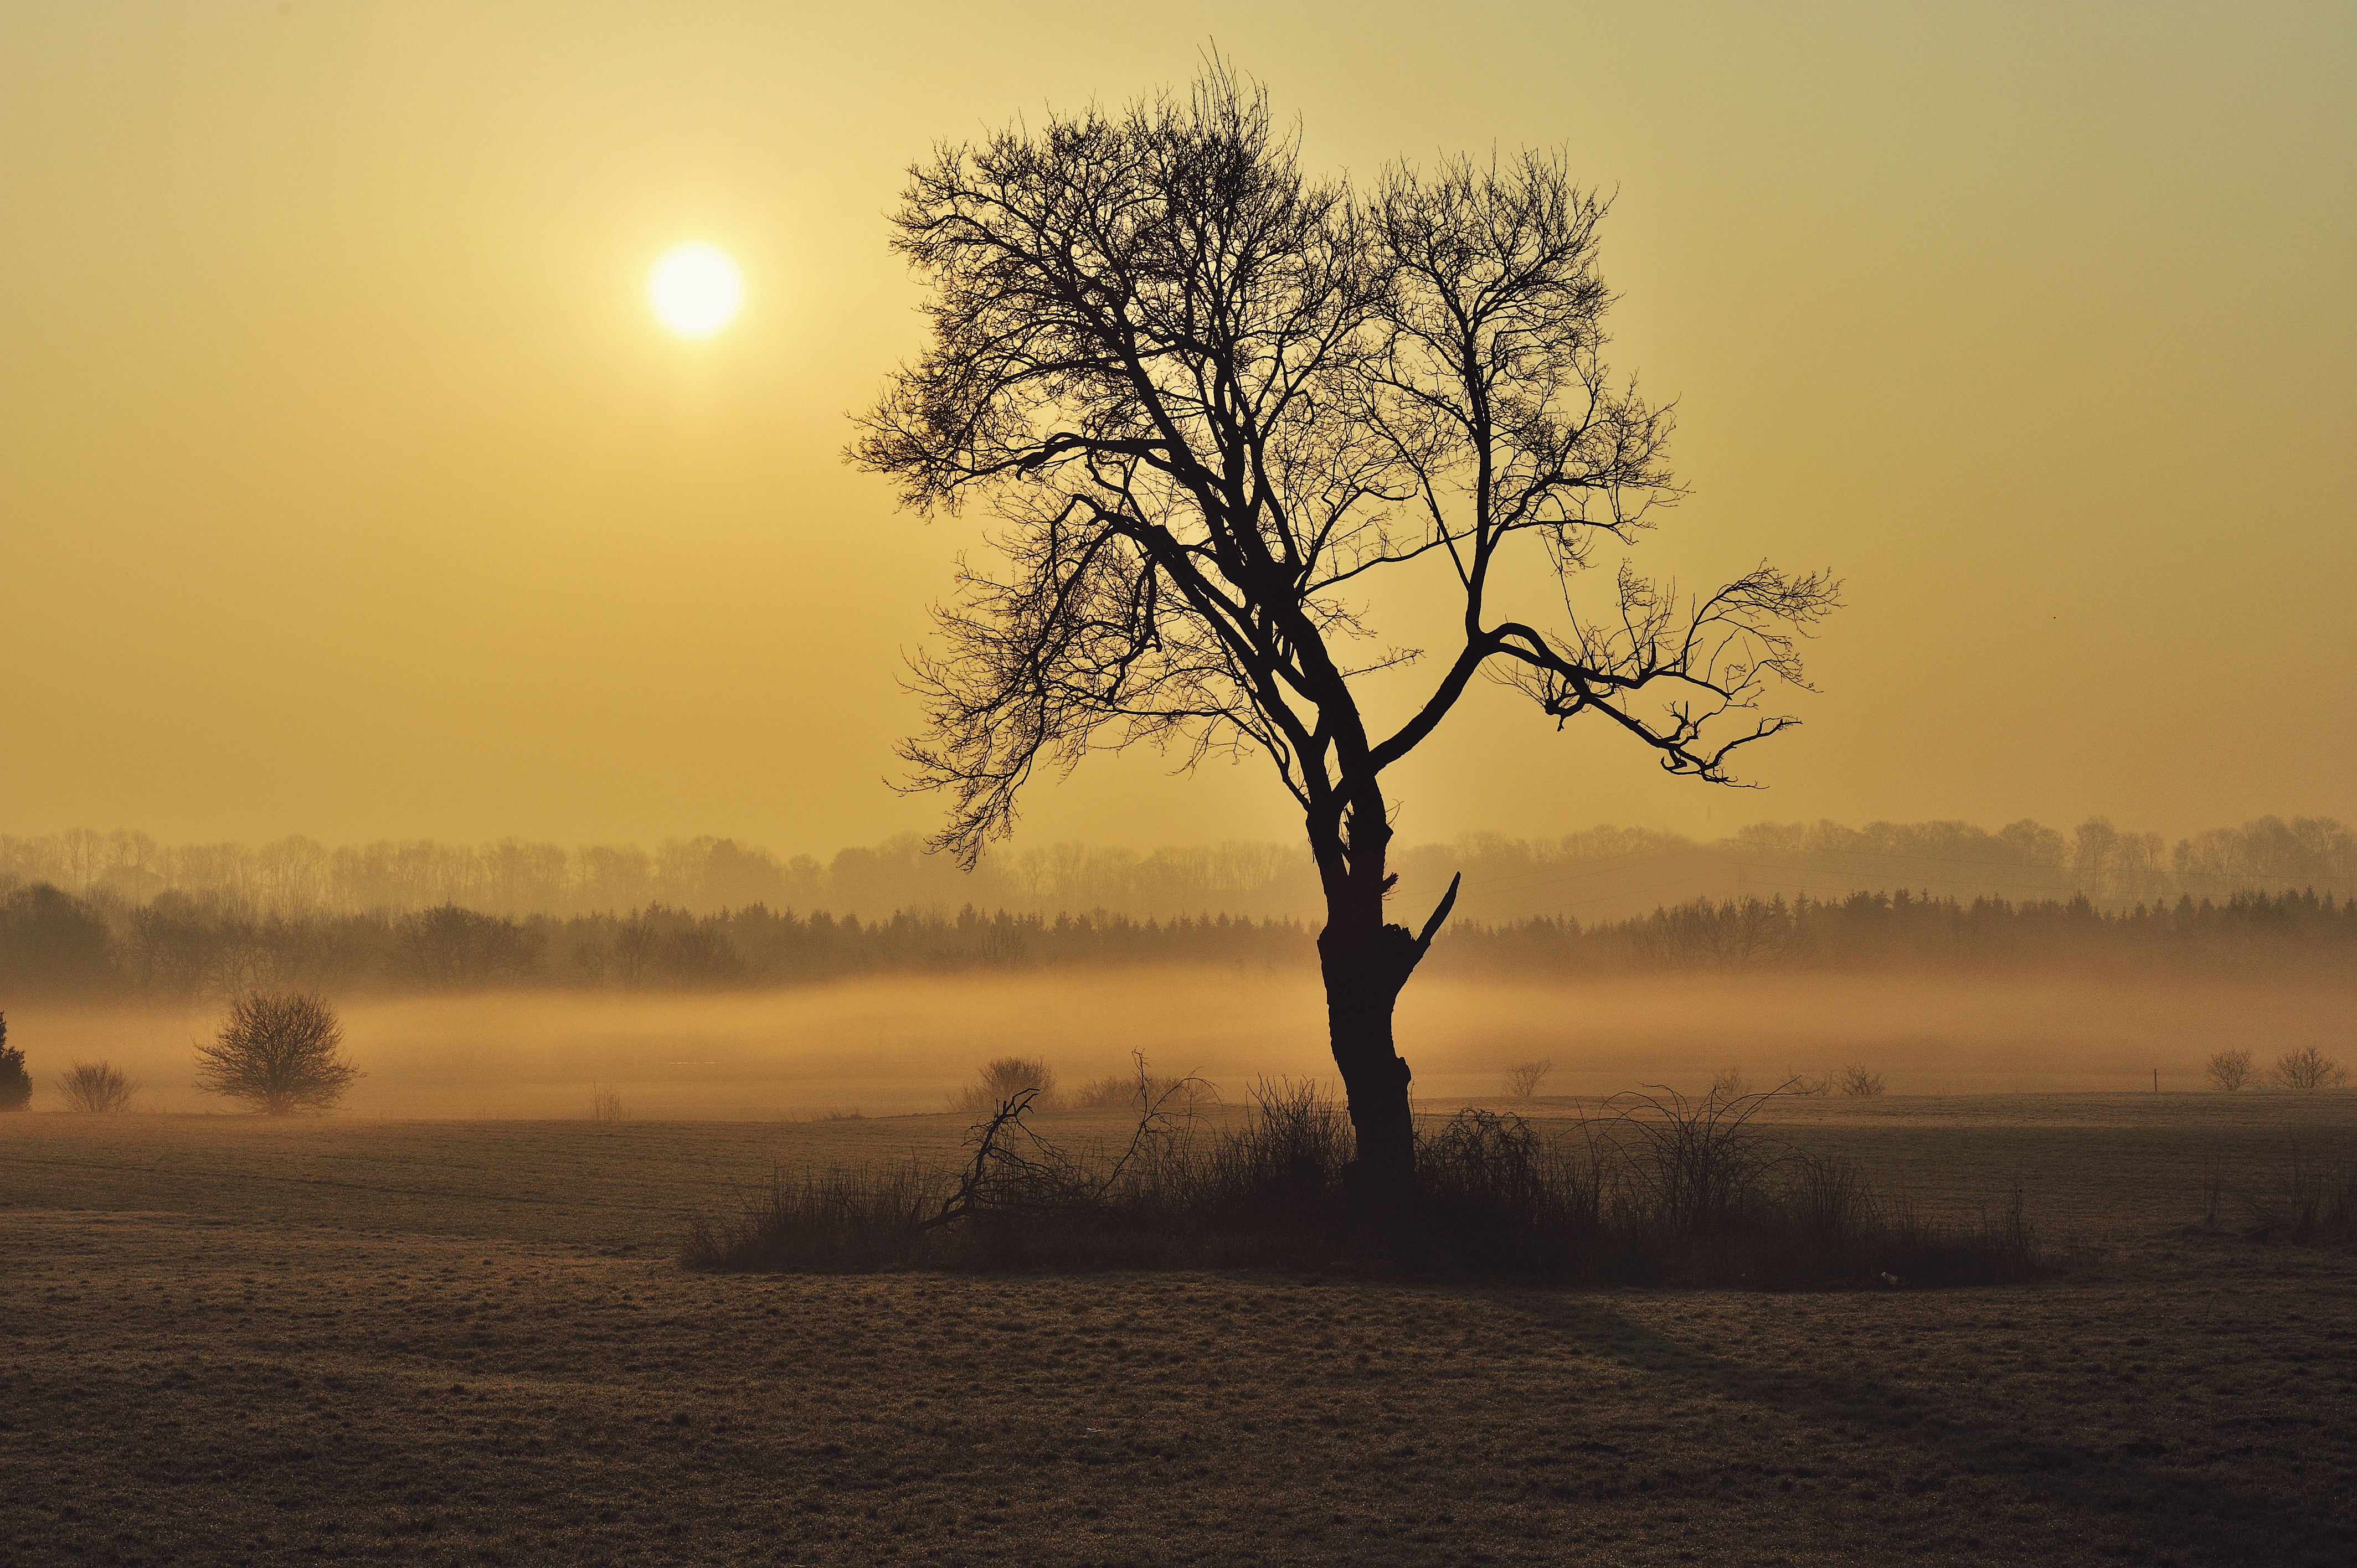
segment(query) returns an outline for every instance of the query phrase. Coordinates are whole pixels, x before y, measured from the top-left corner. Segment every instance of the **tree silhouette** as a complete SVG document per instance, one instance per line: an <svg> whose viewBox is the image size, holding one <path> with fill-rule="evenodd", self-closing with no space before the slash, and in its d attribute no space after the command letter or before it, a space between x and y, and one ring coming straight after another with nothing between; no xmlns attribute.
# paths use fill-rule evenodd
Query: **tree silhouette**
<svg viewBox="0 0 2357 1568"><path fill-rule="evenodd" d="M1413 1173L1407 1067L1394 1049L1393 1006L1454 901L1456 882L1417 932L1384 920L1391 823L1381 777L1434 732L1480 672L1521 688L1556 725L1593 713L1681 774L1727 783L1729 753L1793 721L1715 722L1756 706L1768 679L1801 680L1794 638L1835 605L1835 583L1761 567L1691 601L1621 563L1609 607L1591 619L1572 611L1570 585L1604 548L1628 545L1680 491L1664 461L1673 415L1612 381L1602 358L1608 294L1595 265L1606 200L1577 188L1559 156L1388 171L1369 194L1303 174L1297 138L1273 130L1265 92L1213 64L1190 91L943 148L911 172L891 242L929 285L930 343L860 421L853 461L897 479L904 504L928 513L982 501L997 519L1003 572L960 565L956 599L935 612L945 651L914 663L929 724L904 749L911 788L945 789L954 803L936 843L972 866L987 839L1011 831L1019 791L1038 768L1143 742L1181 747L1187 764L1223 750L1264 755L1301 809L1328 908L1319 945L1333 1053L1345 1083L1362 1169L1393 1179ZM1420 652L1374 643L1372 594L1401 576L1443 587L1458 627L1394 728L1370 716L1371 678L1388 671L1394 693ZM1545 596L1564 605L1551 632L1526 616Z"/></svg>
<svg viewBox="0 0 2357 1568"><path fill-rule="evenodd" d="M0 1014L0 1112L21 1111L28 1105L32 1087L22 1049L6 1046L6 1026L5 1014Z"/></svg>

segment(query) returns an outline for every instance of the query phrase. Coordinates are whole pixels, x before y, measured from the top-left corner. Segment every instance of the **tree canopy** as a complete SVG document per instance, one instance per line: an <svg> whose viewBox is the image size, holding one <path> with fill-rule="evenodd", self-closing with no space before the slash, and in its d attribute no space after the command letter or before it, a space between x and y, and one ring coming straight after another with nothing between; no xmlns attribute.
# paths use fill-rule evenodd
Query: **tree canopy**
<svg viewBox="0 0 2357 1568"><path fill-rule="evenodd" d="M1609 372L1597 244L1608 201L1576 186L1560 155L1387 170L1370 192L1301 171L1297 137L1276 133L1265 92L1215 69L1191 92L944 148L912 172L893 242L931 285L931 343L862 422L855 460L898 479L906 504L931 511L985 498L997 517L1004 570L962 565L957 599L939 611L945 651L918 663L931 724L906 750L918 785L947 787L956 804L938 841L968 861L1013 822L1018 790L1036 767L1141 740L1259 749L1313 822L1338 822L1363 785L1427 736L1485 666L1559 722L1593 711L1651 747L1668 770L1726 781L1730 753L1792 722L1768 715L1723 734L1712 721L1756 707L1767 677L1801 680L1794 638L1834 605L1835 584L1760 566L1691 602L1620 561L1613 612L1544 628L1491 613L1506 574L1569 579L1682 495L1664 460L1673 415ZM1368 727L1349 691L1353 677L1417 657L1374 642L1362 596L1377 574L1442 559L1463 593L1462 632L1407 720L1386 733Z"/></svg>

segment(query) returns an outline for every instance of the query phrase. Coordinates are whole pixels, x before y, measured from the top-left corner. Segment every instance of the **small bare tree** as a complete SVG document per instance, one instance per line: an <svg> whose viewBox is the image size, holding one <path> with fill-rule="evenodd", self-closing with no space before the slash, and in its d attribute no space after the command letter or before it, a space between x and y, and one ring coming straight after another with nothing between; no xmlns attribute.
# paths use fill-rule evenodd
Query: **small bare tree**
<svg viewBox="0 0 2357 1568"><path fill-rule="evenodd" d="M1878 1097L1885 1092L1886 1085L1884 1075L1870 1071L1861 1064L1853 1064L1842 1069L1836 1078L1836 1086L1844 1096L1865 1098Z"/></svg>
<svg viewBox="0 0 2357 1568"><path fill-rule="evenodd" d="M72 1063L58 1081L58 1090L68 1109L81 1113L105 1114L126 1111L141 1086L109 1063Z"/></svg>
<svg viewBox="0 0 2357 1568"><path fill-rule="evenodd" d="M2339 1086L2348 1079L2349 1071L2311 1044L2281 1055L2273 1068L2271 1077L2278 1086L2288 1090L2311 1090Z"/></svg>
<svg viewBox="0 0 2357 1568"><path fill-rule="evenodd" d="M336 1014L321 996L312 993L253 993L237 999L214 1042L198 1045L198 1089L240 1100L266 1113L278 1115L330 1110L361 1074L339 1055L343 1036Z"/></svg>
<svg viewBox="0 0 2357 1568"><path fill-rule="evenodd" d="M1505 1079L1506 1093L1511 1097L1519 1100L1529 1100L1535 1097L1544 1079L1553 1071L1555 1065L1551 1059L1535 1059L1520 1063L1509 1069Z"/></svg>
<svg viewBox="0 0 2357 1568"><path fill-rule="evenodd" d="M2245 1049L2231 1048L2219 1051L2211 1058L2206 1067L2207 1076L2220 1090L2230 1092L2238 1091L2257 1082L2257 1073L2251 1052Z"/></svg>
<svg viewBox="0 0 2357 1568"><path fill-rule="evenodd" d="M593 1084L590 1118L594 1124L602 1127L614 1127L623 1120L624 1112L619 1090Z"/></svg>
<svg viewBox="0 0 2357 1568"><path fill-rule="evenodd" d="M1418 929L1387 919L1393 815L1382 777L1437 731L1477 678L1519 689L1545 723L1596 722L1672 773L1725 784L1737 753L1793 722L1757 713L1770 684L1802 680L1797 639L1835 605L1835 582L1764 564L1698 595L1641 575L1621 554L1682 492L1666 462L1672 416L1608 369L1599 242L1608 203L1547 154L1390 170L1369 189L1308 174L1262 91L1216 62L1188 93L1012 128L973 146L945 145L911 173L892 240L929 288L930 341L864 418L850 456L926 513L988 506L1005 567L962 566L957 600L938 613L944 651L915 663L928 723L905 749L913 787L946 791L951 819L933 842L972 867L988 840L1010 832L1028 780L1134 743L1265 758L1298 809L1327 904L1318 946L1329 1035L1363 1170L1389 1187L1414 1177L1409 1066L1394 1048L1394 1004L1452 908L1456 883ZM1448 631L1394 728L1369 683L1402 682L1424 651L1378 640L1373 609L1441 594ZM1607 585L1580 609L1576 579L1618 556Z"/></svg>
<svg viewBox="0 0 2357 1568"><path fill-rule="evenodd" d="M1724 1103L1750 1096L1754 1093L1752 1083L1738 1067L1729 1066L1718 1071L1710 1088L1708 1098L1716 1102Z"/></svg>

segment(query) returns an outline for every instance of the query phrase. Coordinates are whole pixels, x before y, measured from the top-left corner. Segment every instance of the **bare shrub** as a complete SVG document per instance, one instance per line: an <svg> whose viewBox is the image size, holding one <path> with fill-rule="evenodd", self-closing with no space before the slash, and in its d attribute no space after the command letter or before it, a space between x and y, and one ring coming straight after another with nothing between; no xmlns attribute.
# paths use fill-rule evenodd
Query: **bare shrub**
<svg viewBox="0 0 2357 1568"><path fill-rule="evenodd" d="M5 1014L0 1014L0 1112L24 1111L28 1103L32 1088L31 1079L26 1069L23 1050L6 1046L6 1028Z"/></svg>
<svg viewBox="0 0 2357 1568"><path fill-rule="evenodd" d="M362 1074L339 1055L343 1037L335 1011L317 993L253 993L237 999L214 1042L197 1046L199 1089L245 1101L258 1111L274 1115L330 1110Z"/></svg>
<svg viewBox="0 0 2357 1568"><path fill-rule="evenodd" d="M2283 1184L2290 1239L2298 1242L2324 1242L2345 1246L2357 1241L2357 1165L2346 1160L2310 1162L2295 1155Z"/></svg>
<svg viewBox="0 0 2357 1568"><path fill-rule="evenodd" d="M2281 1164L2247 1181L2229 1182L2213 1158L2206 1173L2205 1187L2209 1203L2208 1225L2216 1228L2221 1197L2231 1197L2244 1212L2244 1233L2251 1239L2346 1246L2357 1242L2357 1163L2347 1159L2315 1159L2295 1144Z"/></svg>
<svg viewBox="0 0 2357 1568"><path fill-rule="evenodd" d="M975 1221L990 1233L989 1239L1020 1252L1032 1240L1020 1234L1025 1224L1050 1217L1082 1226L1115 1209L1138 1208L1153 1185L1148 1173L1173 1169L1169 1157L1179 1114L1193 1122L1189 1106L1178 1103L1200 1079L1168 1080L1158 1095L1143 1053L1133 1052L1136 1123L1128 1144L1116 1156L1093 1144L1071 1151L1048 1140L1024 1120L1043 1094L1039 1088L1025 1087L999 1103L987 1119L971 1129L967 1144L974 1152L952 1193L922 1226L927 1230Z"/></svg>
<svg viewBox="0 0 2357 1568"><path fill-rule="evenodd" d="M1823 1097L1830 1094L1834 1087L1834 1075L1830 1072L1812 1075L1788 1069L1785 1081L1780 1092L1799 1097Z"/></svg>
<svg viewBox="0 0 2357 1568"><path fill-rule="evenodd" d="M607 1128L617 1126L623 1121L625 1113L619 1090L593 1085L589 1120L597 1126Z"/></svg>
<svg viewBox="0 0 2357 1568"><path fill-rule="evenodd" d="M1501 1260L1520 1260L1513 1272L1546 1273L1546 1262L1572 1238L1587 1238L1591 1245L1606 1231L1606 1205L1617 1184L1596 1142L1542 1138L1521 1116L1467 1108L1419 1142L1418 1165L1425 1265L1468 1273L1495 1273Z"/></svg>
<svg viewBox="0 0 2357 1568"><path fill-rule="evenodd" d="M2037 1266L2018 1193L2001 1214L1963 1226L1928 1222L1905 1205L1880 1201L1853 1166L1786 1150L1752 1124L1765 1093L1731 1103L1656 1093L1629 1096L1608 1116L1550 1137L1520 1116L1471 1108L1418 1132L1416 1183L1405 1193L1359 1166L1347 1115L1316 1083L1260 1083L1243 1117L1216 1127L1178 1121L1145 1103L1127 1144L1062 1148L1026 1123L1036 1093L1027 1088L975 1123L959 1172L909 1165L780 1176L733 1221L697 1221L682 1257L691 1267L853 1273L875 1269L1340 1267L1358 1272L1636 1283L1939 1284L2018 1279Z"/></svg>
<svg viewBox="0 0 2357 1568"><path fill-rule="evenodd" d="M1555 1069L1553 1060L1534 1059L1516 1064L1507 1070L1504 1082L1505 1091L1510 1098L1527 1101L1535 1098L1543 1080Z"/></svg>
<svg viewBox="0 0 2357 1568"><path fill-rule="evenodd" d="M978 1083L969 1084L951 1096L950 1109L972 1114L987 1114L1006 1101L1027 1091L1032 1091L1031 1108L1042 1111L1060 1109L1054 1072L1042 1058L1008 1056L996 1058L984 1065Z"/></svg>
<svg viewBox="0 0 2357 1568"><path fill-rule="evenodd" d="M1770 1096L1748 1093L1722 1099L1716 1090L1698 1102L1665 1089L1615 1097L1610 1104L1622 1129L1634 1133L1642 1156L1631 1166L1654 1223L1670 1235L1690 1235L1724 1227L1740 1218L1755 1201L1770 1156L1749 1122Z"/></svg>
<svg viewBox="0 0 2357 1568"><path fill-rule="evenodd" d="M2347 1080L2349 1071L2312 1044L2283 1054L2272 1069L2270 1076L2276 1084L2288 1090L2311 1090L2338 1086Z"/></svg>
<svg viewBox="0 0 2357 1568"><path fill-rule="evenodd" d="M2238 1091L2255 1083L2258 1078L2252 1055L2247 1049L2224 1049L2210 1058L2205 1069L2208 1077L2219 1090L2230 1092Z"/></svg>
<svg viewBox="0 0 2357 1568"><path fill-rule="evenodd" d="M1835 1078L1835 1085L1843 1095L1850 1097L1870 1098L1881 1096L1886 1090L1885 1075L1870 1071L1863 1065L1852 1064L1842 1069Z"/></svg>
<svg viewBox="0 0 2357 1568"><path fill-rule="evenodd" d="M1714 1079L1708 1092L1709 1099L1724 1102L1744 1099L1752 1095L1754 1091L1752 1083L1738 1067L1730 1066L1720 1070Z"/></svg>
<svg viewBox="0 0 2357 1568"><path fill-rule="evenodd" d="M738 1272L870 1273L884 1269L920 1265L939 1251L921 1222L943 1199L946 1179L913 1163L900 1165L774 1174L770 1187L732 1223L694 1219L682 1260L689 1266Z"/></svg>
<svg viewBox="0 0 2357 1568"><path fill-rule="evenodd" d="M1080 1086L1073 1093L1072 1101L1077 1107L1084 1109L1104 1109L1125 1103L1131 1091L1131 1081L1121 1074L1110 1074Z"/></svg>
<svg viewBox="0 0 2357 1568"><path fill-rule="evenodd" d="M1211 1145L1201 1176L1202 1193L1210 1197L1213 1212L1232 1220L1237 1217L1278 1218L1295 1225L1318 1211L1327 1197L1340 1188L1354 1155L1354 1137L1345 1110L1312 1080L1262 1079L1254 1086L1252 1112L1239 1128L1229 1129Z"/></svg>
<svg viewBox="0 0 2357 1568"><path fill-rule="evenodd" d="M1158 1101L1168 1096L1174 1106L1192 1109L1219 1102L1217 1088L1199 1077L1175 1078L1149 1075L1143 1080L1135 1074L1110 1074L1082 1086L1074 1094L1071 1102L1083 1109L1104 1109L1136 1106L1141 1101Z"/></svg>
<svg viewBox="0 0 2357 1568"><path fill-rule="evenodd" d="M58 1090L70 1112L101 1114L115 1113L127 1110L141 1086L109 1063L72 1063L58 1081Z"/></svg>

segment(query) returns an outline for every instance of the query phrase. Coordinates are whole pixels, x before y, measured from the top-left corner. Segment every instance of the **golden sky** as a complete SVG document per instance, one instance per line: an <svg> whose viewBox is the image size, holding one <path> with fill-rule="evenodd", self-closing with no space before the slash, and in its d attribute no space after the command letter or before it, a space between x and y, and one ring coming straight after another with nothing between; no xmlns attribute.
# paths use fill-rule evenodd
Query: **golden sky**
<svg viewBox="0 0 2357 1568"><path fill-rule="evenodd" d="M2312 6L901 5L11 2L0 7L0 832L135 825L169 839L509 835L594 843L712 832L818 854L936 820L882 784L916 708L895 681L974 524L896 516L887 486L843 467L845 418L918 342L915 288L883 243L902 170L936 140L1185 81L1212 43L1302 118L1308 162L1371 175L1393 156L1561 144L1583 179L1619 191L1603 257L1620 305L1614 361L1681 406L1677 468L1697 489L1638 557L1692 583L1771 558L1843 574L1848 604L1814 648L1803 729L1749 753L1756 794L1670 781L1598 727L1559 736L1509 693L1485 689L1394 779L1410 842L1481 828L1537 834L1612 820L1712 834L1757 819L2115 819L2174 834L2274 811L2357 817L2357 8ZM1100 763L1031 797L1020 843L1074 837L1135 844L1293 835L1287 800L1256 765L1171 780L1151 755ZM744 275L743 314L702 342L669 333L647 307L648 269L685 240L726 250Z"/></svg>

